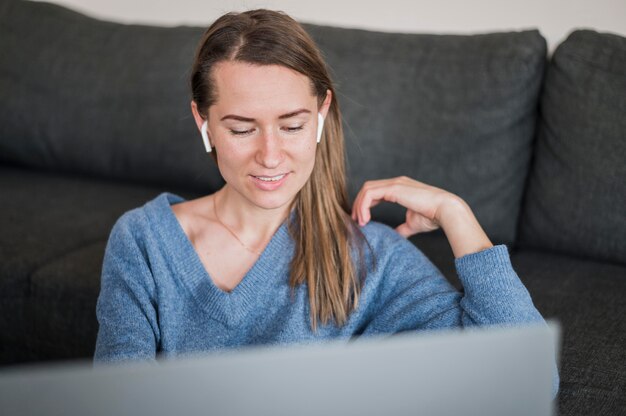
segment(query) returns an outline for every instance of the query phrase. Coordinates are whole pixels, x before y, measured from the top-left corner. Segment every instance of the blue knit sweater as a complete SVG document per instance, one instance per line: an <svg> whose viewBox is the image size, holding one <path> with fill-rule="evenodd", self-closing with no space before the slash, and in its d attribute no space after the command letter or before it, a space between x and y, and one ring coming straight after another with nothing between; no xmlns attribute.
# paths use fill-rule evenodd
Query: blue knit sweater
<svg viewBox="0 0 626 416"><path fill-rule="evenodd" d="M176 195L164 193L140 208L127 212L116 223L109 238L104 260L100 293L97 304L97 317L100 325L94 359L94 363L130 360L153 360L159 357L181 356L185 354L260 344L288 344L350 338L354 336L479 325L544 322L527 291L512 268L506 246L500 245L455 260L456 269L464 288L464 295L458 292L420 250L392 229L373 221L361 228L376 257L375 267L371 267L369 250L365 251L368 271L357 308L342 327L320 324L315 334L310 327L309 304L305 285L298 286L292 299L289 283L289 264L294 252L294 244L288 233L286 222L279 228L257 261L230 294L215 286L174 214L170 205L184 200Z"/></svg>

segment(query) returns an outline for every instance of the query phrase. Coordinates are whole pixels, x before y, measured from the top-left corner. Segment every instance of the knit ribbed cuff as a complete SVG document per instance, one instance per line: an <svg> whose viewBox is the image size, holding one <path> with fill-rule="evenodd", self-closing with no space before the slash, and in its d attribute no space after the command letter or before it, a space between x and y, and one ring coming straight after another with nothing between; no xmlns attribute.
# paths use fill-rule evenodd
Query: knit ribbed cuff
<svg viewBox="0 0 626 416"><path fill-rule="evenodd" d="M474 253L468 254L455 260L456 270L466 292L487 290L492 291L506 290L517 284L519 280L512 266L508 250L506 245L502 244Z"/></svg>

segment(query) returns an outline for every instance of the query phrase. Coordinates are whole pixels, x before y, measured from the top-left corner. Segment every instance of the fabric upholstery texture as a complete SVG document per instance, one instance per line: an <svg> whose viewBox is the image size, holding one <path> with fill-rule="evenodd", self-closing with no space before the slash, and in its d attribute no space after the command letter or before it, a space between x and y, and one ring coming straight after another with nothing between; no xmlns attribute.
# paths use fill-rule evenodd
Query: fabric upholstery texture
<svg viewBox="0 0 626 416"><path fill-rule="evenodd" d="M537 31L513 33L496 33L472 36L391 34L309 25L307 29L322 49L338 87L338 99L342 108L348 156L350 186L353 197L366 180L405 175L458 194L468 202L489 236L497 242L514 242L521 198L531 156L536 116L536 106L546 59L546 43ZM404 212L389 205L381 205L375 212L375 218L394 225L404 222Z"/></svg>
<svg viewBox="0 0 626 416"><path fill-rule="evenodd" d="M514 242L524 182L529 166L536 114L536 104L545 63L546 42L537 31L462 36L390 34L307 25L327 59L338 86L338 97L344 113L352 196L367 179L407 175L454 192L466 199L490 236L497 242ZM223 184L220 176L204 149L191 115L187 78L194 51L203 29L186 27L169 28L119 24L95 20L55 5L25 2L8 2L0 10L0 51L6 60L0 80L4 96L0 104L0 160L60 171L83 173L95 176L179 187L210 193ZM385 204L375 211L375 218L392 224L401 222L403 213Z"/></svg>
<svg viewBox="0 0 626 416"><path fill-rule="evenodd" d="M181 27L169 28L120 24L96 20L53 4L29 2L3 2L0 6L0 54L3 60L0 82L0 160L34 167L151 184L175 186L212 192L223 183L213 161L207 156L191 113L187 79L197 42L204 31L200 28Z"/></svg>
<svg viewBox="0 0 626 416"><path fill-rule="evenodd" d="M159 194L163 189L135 186L114 182L0 165L0 187L2 198L0 206L1 229L0 238L0 364L65 358L86 357L93 353L97 324L95 317L95 305L100 286L100 274L105 245L113 224L122 213L140 205ZM195 194L180 192L189 198Z"/></svg>
<svg viewBox="0 0 626 416"><path fill-rule="evenodd" d="M534 164L529 180L527 195L520 225L520 243L525 246L548 249L586 257L626 263L626 38L611 34L585 30L573 32L555 51L547 76L541 102L541 123L536 147Z"/></svg>
<svg viewBox="0 0 626 416"><path fill-rule="evenodd" d="M307 25L328 61L344 116L352 197L365 180L406 175L461 195L470 205L493 241L509 245L515 270L526 285L539 311L547 318L558 318L563 328L559 415L616 414L624 413L625 364L626 226L626 167L625 38L586 30L576 31L556 50L544 79L545 42L537 31L463 36L406 35ZM214 191L223 183L204 147L190 114L187 72L203 28L183 27L167 28L103 22L46 2L0 1L0 272L0 364L93 357L97 325L95 311L104 246L113 223L125 211L139 206L165 190L189 198ZM459 289L452 252L443 232L412 236L412 240ZM402 221L403 210L383 203L374 209L374 218L393 226ZM541 125L536 125L538 108L541 112Z"/></svg>
<svg viewBox="0 0 626 416"><path fill-rule="evenodd" d="M570 256L525 249L512 254L512 263L520 278L532 295L536 307L546 319L555 319L560 322L563 332L560 372L561 380L559 396L559 415L620 415L626 408L626 358L625 350L626 340L626 303L623 298L626 291L626 266L591 260L580 259Z"/></svg>

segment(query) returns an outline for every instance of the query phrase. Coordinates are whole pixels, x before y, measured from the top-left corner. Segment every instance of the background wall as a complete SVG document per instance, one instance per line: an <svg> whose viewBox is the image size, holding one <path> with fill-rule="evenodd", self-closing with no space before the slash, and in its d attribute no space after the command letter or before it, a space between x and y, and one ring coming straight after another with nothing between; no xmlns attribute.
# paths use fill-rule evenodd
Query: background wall
<svg viewBox="0 0 626 416"><path fill-rule="evenodd" d="M547 40L551 50L574 28L581 27L616 33L626 37L626 0L438 0L390 0L371 2L360 0L313 0L303 1L271 0L258 1L244 0L51 0L95 17L122 22L167 25L177 25L181 24L207 26L220 15L228 11L262 7L283 10L298 20L313 23L397 32L456 33L477 33L481 32L538 28Z"/></svg>

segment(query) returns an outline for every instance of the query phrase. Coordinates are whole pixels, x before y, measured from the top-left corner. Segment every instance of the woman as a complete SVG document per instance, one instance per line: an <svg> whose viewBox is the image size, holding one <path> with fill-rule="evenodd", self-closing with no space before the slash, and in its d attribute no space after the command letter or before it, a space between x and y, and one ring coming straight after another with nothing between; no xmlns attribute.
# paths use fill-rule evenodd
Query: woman
<svg viewBox="0 0 626 416"><path fill-rule="evenodd" d="M206 147L215 160L227 185L213 194L191 201L166 193L121 217L113 228L105 255L97 314L100 325L95 354L95 362L148 359L248 345L305 342L402 331L493 324L511 324L544 321L511 266L506 246L493 246L465 202L456 195L405 177L366 182L350 208L346 194L343 133L337 96L319 51L300 25L284 14L263 10L224 15L209 28L201 40L191 74L192 113ZM454 252L457 271L466 291L457 293L432 263L404 237L442 227ZM370 221L370 208L384 200L406 207L406 222L395 229Z"/></svg>

